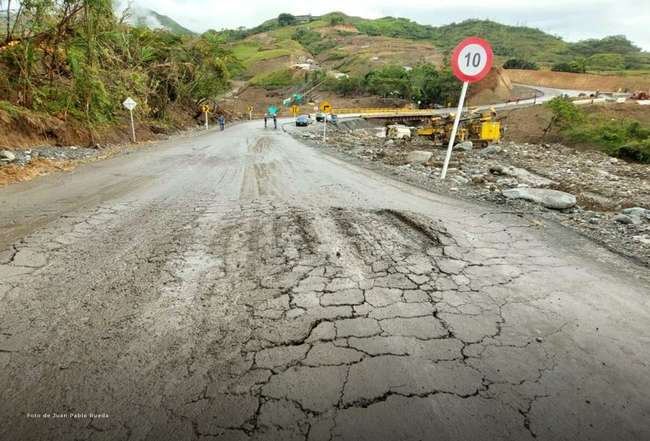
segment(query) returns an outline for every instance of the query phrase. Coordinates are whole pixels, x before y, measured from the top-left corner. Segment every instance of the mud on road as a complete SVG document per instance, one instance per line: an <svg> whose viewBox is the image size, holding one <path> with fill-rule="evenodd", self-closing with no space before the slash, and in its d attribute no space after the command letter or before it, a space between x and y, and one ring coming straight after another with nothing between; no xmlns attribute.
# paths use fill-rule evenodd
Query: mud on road
<svg viewBox="0 0 650 441"><path fill-rule="evenodd" d="M534 219L429 193L324 155L283 134L245 124L220 133L212 133L80 168L64 178L54 176L0 190L0 245L0 384L5 398L0 405L0 439L261 440L558 440L642 440L650 437L648 283L637 266L561 228L540 228ZM45 413L69 416L44 418Z"/></svg>

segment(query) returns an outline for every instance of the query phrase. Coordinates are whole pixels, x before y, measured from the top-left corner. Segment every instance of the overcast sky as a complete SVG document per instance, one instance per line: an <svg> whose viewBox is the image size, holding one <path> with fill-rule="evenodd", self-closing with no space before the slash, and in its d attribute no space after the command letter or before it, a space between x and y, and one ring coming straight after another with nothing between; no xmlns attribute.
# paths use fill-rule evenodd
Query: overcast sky
<svg viewBox="0 0 650 441"><path fill-rule="evenodd" d="M572 41L589 38L600 38L608 35L623 34L646 50L650 50L650 0L424 0L298 0L275 1L271 0L250 0L228 1L206 0L136 0L136 4L169 16L191 30L202 31L209 29L235 28L239 26L252 27L283 12L317 15L334 11L341 11L347 14L369 18L377 18L390 15L410 18L422 24L439 25L471 18L491 19L502 23L535 27Z"/></svg>

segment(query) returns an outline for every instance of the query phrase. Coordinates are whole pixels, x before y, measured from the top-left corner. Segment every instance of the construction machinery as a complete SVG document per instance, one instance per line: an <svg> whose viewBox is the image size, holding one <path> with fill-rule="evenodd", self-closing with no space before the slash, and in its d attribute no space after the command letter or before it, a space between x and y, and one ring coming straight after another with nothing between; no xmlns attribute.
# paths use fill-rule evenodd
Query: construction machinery
<svg viewBox="0 0 650 441"><path fill-rule="evenodd" d="M470 141L482 146L486 146L490 143L500 142L502 135L502 130L501 123L497 118L496 110L493 108L482 113L477 109L470 111L466 116L462 116L460 121L456 140L457 142ZM430 137L435 144L443 145L448 143L452 130L455 117L455 113L451 113L445 116L435 116L431 118L431 126L418 129L417 134L420 136Z"/></svg>

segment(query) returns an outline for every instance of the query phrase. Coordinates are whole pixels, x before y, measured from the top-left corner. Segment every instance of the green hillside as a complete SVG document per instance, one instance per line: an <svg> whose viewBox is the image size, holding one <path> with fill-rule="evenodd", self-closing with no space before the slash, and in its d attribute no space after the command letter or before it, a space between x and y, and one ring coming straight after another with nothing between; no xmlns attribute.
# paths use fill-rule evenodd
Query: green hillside
<svg viewBox="0 0 650 441"><path fill-rule="evenodd" d="M591 71L650 70L650 53L644 52L623 36L613 36L574 43L566 42L561 38L530 27L505 25L491 21L473 19L437 27L419 24L409 19L389 17L377 19L366 19L335 12L306 20L285 14L248 30L226 31L221 34L227 41L234 42L248 39L261 34L271 36L271 50L283 49L282 43L288 41L297 30L316 31L331 26L352 26L355 32L371 37L383 37L429 43L446 56L461 39L470 36L478 36L486 39L492 43L499 64L513 58L531 61L549 69L552 65L576 63ZM322 35L311 35L311 41L299 41L307 52L317 55L330 49L336 49L337 37L341 36L342 32ZM354 54L334 51L341 59Z"/></svg>

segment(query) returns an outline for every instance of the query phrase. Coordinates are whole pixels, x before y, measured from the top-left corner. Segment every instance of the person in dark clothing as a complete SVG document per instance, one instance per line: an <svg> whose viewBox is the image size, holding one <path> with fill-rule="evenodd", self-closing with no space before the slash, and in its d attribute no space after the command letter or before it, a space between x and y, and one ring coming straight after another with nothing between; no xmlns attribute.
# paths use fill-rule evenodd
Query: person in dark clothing
<svg viewBox="0 0 650 441"><path fill-rule="evenodd" d="M277 129L277 115L275 114L273 114L274 129Z"/></svg>
<svg viewBox="0 0 650 441"><path fill-rule="evenodd" d="M220 115L218 119L218 120L220 127L220 128L222 132L225 128L225 119L224 115Z"/></svg>
<svg viewBox="0 0 650 441"><path fill-rule="evenodd" d="M264 126L265 130L267 128L267 124L268 114L265 114L264 117Z"/></svg>

